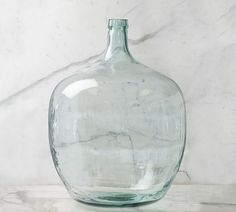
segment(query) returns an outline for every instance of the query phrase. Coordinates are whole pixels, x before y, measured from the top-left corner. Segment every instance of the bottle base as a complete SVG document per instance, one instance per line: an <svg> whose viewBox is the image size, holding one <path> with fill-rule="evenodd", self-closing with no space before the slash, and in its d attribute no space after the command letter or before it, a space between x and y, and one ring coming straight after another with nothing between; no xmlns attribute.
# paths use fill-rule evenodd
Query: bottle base
<svg viewBox="0 0 236 212"><path fill-rule="evenodd" d="M71 196L77 201L89 204L97 205L112 206L125 206L138 205L142 204L149 203L160 200L165 194L167 190L163 190L153 194L145 194L125 193L100 193L95 193L92 195L86 196L82 196L75 193L76 192L71 193Z"/></svg>

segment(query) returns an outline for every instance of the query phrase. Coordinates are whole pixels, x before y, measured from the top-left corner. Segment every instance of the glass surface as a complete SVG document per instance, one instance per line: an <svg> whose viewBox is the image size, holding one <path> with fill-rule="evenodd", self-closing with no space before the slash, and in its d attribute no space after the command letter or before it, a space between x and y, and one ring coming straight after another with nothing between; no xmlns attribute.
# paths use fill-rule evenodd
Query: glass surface
<svg viewBox="0 0 236 212"><path fill-rule="evenodd" d="M155 71L139 63L130 55L127 45L127 20L119 19L111 19L108 24L108 45L101 62L86 72L81 71L74 75L62 81L55 89L51 97L49 109L49 136L51 152L56 169L71 196L75 199L89 203L111 205L119 205L132 204L157 200L163 197L170 186L179 168L182 158L185 145L186 122L184 101L181 91L174 81Z"/></svg>

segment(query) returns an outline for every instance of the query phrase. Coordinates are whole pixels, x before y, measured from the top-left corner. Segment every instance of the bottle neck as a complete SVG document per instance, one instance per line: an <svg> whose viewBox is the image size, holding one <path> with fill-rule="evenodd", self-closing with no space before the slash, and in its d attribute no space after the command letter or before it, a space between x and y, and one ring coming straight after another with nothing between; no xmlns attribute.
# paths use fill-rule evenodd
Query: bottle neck
<svg viewBox="0 0 236 212"><path fill-rule="evenodd" d="M129 58L131 58L131 56L129 52L128 47L127 31L128 25L127 20L123 19L110 19L108 25L108 30L109 28L108 35L108 42L104 57L105 61L107 61L111 59L115 59L123 60Z"/></svg>

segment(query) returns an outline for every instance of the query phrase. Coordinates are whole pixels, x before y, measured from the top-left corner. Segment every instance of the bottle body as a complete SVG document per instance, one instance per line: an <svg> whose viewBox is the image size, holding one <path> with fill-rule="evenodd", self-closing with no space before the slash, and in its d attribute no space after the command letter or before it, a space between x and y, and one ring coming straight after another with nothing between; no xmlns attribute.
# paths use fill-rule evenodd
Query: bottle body
<svg viewBox="0 0 236 212"><path fill-rule="evenodd" d="M104 61L96 67L85 73L79 73L64 80L57 86L52 95L49 107L49 138L52 155L57 171L69 192L74 199L96 204L117 205L132 204L156 200L162 198L171 184L179 168L183 155L185 143L185 108L182 94L176 83L166 77L135 61L131 58L127 59L121 52L120 56Z"/></svg>

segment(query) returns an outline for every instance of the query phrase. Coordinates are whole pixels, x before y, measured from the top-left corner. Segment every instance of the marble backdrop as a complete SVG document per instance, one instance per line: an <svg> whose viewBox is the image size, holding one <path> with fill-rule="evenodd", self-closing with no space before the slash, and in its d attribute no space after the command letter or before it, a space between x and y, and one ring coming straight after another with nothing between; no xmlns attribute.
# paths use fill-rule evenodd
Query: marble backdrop
<svg viewBox="0 0 236 212"><path fill-rule="evenodd" d="M53 166L49 150L47 134L47 113L49 97L54 86L63 78L81 69L89 63L93 63L99 56L106 45L107 22L108 18L128 18L130 26L129 31L129 45L133 56L143 63L174 79L180 85L186 98L187 116L187 146L180 172L174 183L199 184L236 184L236 33L236 0L131 0L62 0L58 1L54 0L0 0L0 7L0 176L0 184L55 184L60 182Z"/></svg>

